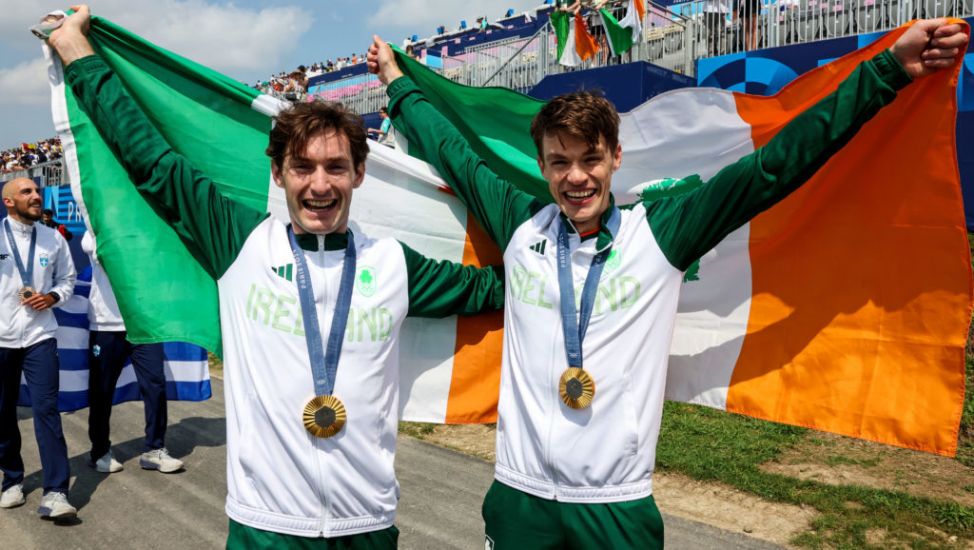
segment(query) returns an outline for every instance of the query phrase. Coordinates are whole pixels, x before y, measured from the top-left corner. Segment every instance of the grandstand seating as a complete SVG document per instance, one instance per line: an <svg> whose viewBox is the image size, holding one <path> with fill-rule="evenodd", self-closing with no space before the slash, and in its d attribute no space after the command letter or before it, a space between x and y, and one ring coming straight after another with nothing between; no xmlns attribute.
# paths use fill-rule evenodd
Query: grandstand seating
<svg viewBox="0 0 974 550"><path fill-rule="evenodd" d="M694 76L697 59L708 56L707 31L703 15L705 0L692 0L664 5L648 1L642 40L623 56L614 58L605 46L594 59L577 68L561 67L555 58L555 37L547 20L554 7L549 0L537 8L532 16L514 15L512 10L486 30L470 29L446 32L424 39L414 40L414 53L446 77L470 86L499 85L527 92L547 75L635 61L647 61L683 75ZM756 45L759 49L887 30L915 18L951 16L966 17L973 15L972 0L758 0ZM362 113L373 113L385 102L384 91L376 79L368 74L363 64L315 77L309 83L309 94L344 102ZM747 45L739 19L727 13L724 18L716 54L743 52ZM590 27L597 38L604 34L598 17L591 17ZM626 3L619 1L614 8L620 17Z"/></svg>

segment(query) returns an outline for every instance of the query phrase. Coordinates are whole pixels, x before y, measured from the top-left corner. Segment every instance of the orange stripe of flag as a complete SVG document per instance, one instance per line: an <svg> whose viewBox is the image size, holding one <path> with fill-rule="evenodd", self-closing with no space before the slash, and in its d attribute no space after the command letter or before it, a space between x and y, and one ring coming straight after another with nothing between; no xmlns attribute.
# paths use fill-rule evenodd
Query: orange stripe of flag
<svg viewBox="0 0 974 550"><path fill-rule="evenodd" d="M503 310L474 316L461 316L457 318L456 339L451 383L445 418L445 423L485 423L496 422L497 414L496 410L500 384L500 371L503 336ZM497 247L468 213L466 226L467 231L462 262L466 265L502 265L503 259Z"/></svg>
<svg viewBox="0 0 974 550"><path fill-rule="evenodd" d="M646 10L644 0L632 0L633 4L639 15L640 22L644 21Z"/></svg>
<svg viewBox="0 0 974 550"><path fill-rule="evenodd" d="M956 451L957 431L963 404L965 345L972 309L972 283L954 135L958 64L953 71L943 71L910 85L859 132L848 145L800 189L778 205L750 221L752 299L747 333L727 396L727 411L953 456ZM773 99L737 95L738 112L751 126L755 148L765 144L789 119L828 93L861 62L877 54L894 42L902 28L868 47L802 76Z"/></svg>
<svg viewBox="0 0 974 550"><path fill-rule="evenodd" d="M584 18L578 11L575 15L575 42L576 52L584 62L594 56L599 50L599 46L589 30Z"/></svg>

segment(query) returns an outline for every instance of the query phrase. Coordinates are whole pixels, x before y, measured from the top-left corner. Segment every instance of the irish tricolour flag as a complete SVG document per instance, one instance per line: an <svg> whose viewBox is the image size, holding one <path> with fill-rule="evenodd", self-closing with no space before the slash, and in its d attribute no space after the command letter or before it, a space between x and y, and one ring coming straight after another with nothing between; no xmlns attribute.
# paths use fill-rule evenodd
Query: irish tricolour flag
<svg viewBox="0 0 974 550"><path fill-rule="evenodd" d="M628 0L626 15L618 21L607 8L600 8L599 13L605 31L608 43L613 55L621 55L629 50L632 46L640 41L646 11L643 0Z"/></svg>
<svg viewBox="0 0 974 550"><path fill-rule="evenodd" d="M956 76L953 70L909 86L797 193L728 237L686 275L668 376L668 397L754 416L944 454L954 453L964 390L964 349L972 302L971 276L953 135ZM76 195L87 211L131 334L143 341L181 340L219 349L216 286L176 237L137 193L61 82L58 62L51 60L55 120L65 144ZM282 215L283 199L271 184L269 162L263 154L271 119L281 104L227 78L145 42L97 17L91 31L93 43L174 147L217 181L224 193L248 204ZM773 98L760 98L704 88L665 93L622 117L623 167L612 182L620 204L644 194L679 193L671 179L698 173L703 179L764 143L793 116L830 91L860 61L874 55L895 40L897 31L875 44L807 74ZM442 422L481 422L495 419L501 337L498 314L484 317L407 322L402 344L401 401L406 419ZM352 220L370 234L395 236L427 255L470 263L498 263L499 255L427 164L378 145L370 156L365 184L354 193ZM546 197L527 127L542 102L505 90L464 88L404 59L405 68L494 170L536 196ZM422 144L410 144L411 151L421 155Z"/></svg>

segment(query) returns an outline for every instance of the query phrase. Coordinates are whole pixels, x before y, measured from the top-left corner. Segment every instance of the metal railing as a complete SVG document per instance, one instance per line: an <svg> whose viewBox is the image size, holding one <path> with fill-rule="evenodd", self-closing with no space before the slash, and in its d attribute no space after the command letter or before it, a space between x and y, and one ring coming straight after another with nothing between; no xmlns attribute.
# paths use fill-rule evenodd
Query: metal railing
<svg viewBox="0 0 974 550"><path fill-rule="evenodd" d="M566 67L558 64L556 36L549 22L528 38L514 38L467 48L462 54L443 58L440 74L458 83L473 86L500 86L526 92L549 75L638 61L646 61L684 75L695 76L696 60L700 58L804 42L890 30L916 18L945 17L969 17L974 15L974 0L692 0L667 7L648 2L641 40L622 56L613 56L608 46L601 18L596 12L588 14L589 28L601 47L594 57L575 67ZM360 113L373 113L386 104L385 89L373 75L351 77L329 84L328 91L318 95L330 100L340 101Z"/></svg>
<svg viewBox="0 0 974 550"><path fill-rule="evenodd" d="M670 6L672 11L694 21L693 47L698 58L862 34L890 30L916 18L955 17L967 17L974 15L973 0L694 0Z"/></svg>
<svg viewBox="0 0 974 550"><path fill-rule="evenodd" d="M66 173L61 160L55 160L33 166L26 169L0 173L0 183L6 182L17 178L24 177L32 179L39 182L39 187L54 186L58 186L63 183L67 183Z"/></svg>

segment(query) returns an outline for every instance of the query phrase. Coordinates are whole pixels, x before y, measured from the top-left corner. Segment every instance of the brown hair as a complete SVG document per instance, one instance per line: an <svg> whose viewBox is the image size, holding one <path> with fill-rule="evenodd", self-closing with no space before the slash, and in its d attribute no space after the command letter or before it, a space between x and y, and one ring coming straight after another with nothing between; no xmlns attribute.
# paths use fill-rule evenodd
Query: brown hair
<svg viewBox="0 0 974 550"><path fill-rule="evenodd" d="M543 138L547 135L564 134L584 141L593 148L598 145L600 136L604 137L610 151L615 151L619 142L618 138L620 118L614 106L601 94L590 92L573 92L555 97L544 106L532 121L530 132L537 149L539 157L543 158L542 146Z"/></svg>
<svg viewBox="0 0 974 550"><path fill-rule="evenodd" d="M369 152L366 132L362 118L339 103L320 101L298 103L278 114L275 118L275 124L270 132L268 145L265 151L276 168L282 169L286 156L302 155L311 138L334 131L343 134L347 137L354 166L356 170L364 163Z"/></svg>

